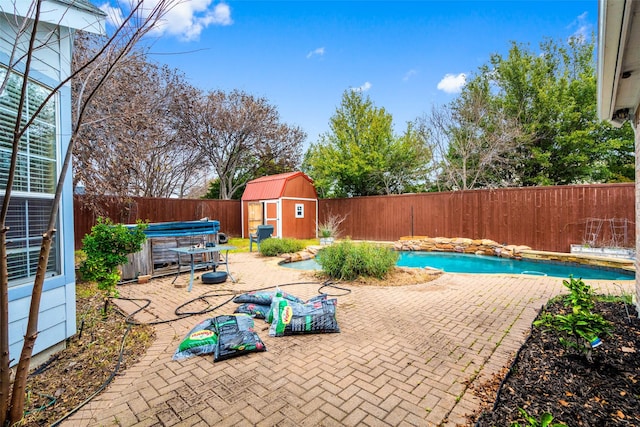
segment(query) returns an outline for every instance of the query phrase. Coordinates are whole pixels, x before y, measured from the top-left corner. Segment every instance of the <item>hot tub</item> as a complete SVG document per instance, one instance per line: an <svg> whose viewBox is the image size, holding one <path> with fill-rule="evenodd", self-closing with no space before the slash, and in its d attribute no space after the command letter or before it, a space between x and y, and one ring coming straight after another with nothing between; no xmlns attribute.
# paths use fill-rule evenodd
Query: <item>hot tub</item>
<svg viewBox="0 0 640 427"><path fill-rule="evenodd" d="M131 280L143 275L149 275L156 277L175 273L179 266L176 253L169 250L169 248L194 246L210 243L218 243L218 238L220 227L219 220L208 220L185 221L150 223L144 232L147 237L141 251L128 256L128 263L121 267L122 275L122 280ZM135 224L127 226L133 228Z"/></svg>

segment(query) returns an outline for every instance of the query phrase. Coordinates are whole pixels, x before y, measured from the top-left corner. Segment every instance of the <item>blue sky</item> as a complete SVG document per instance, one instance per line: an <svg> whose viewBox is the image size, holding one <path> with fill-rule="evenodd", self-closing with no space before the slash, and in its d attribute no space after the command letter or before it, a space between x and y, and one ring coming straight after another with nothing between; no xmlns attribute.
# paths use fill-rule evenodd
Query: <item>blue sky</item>
<svg viewBox="0 0 640 427"><path fill-rule="evenodd" d="M279 110L282 123L300 126L308 135L306 144L317 141L319 134L329 131L329 120L339 106L344 90L363 90L378 107L382 107L393 116L395 132L402 133L406 123L455 98L465 78L487 63L492 53L507 54L511 41L530 44L535 50L546 37L558 40L581 34L590 37L597 29L597 1L229 1L193 0L182 3L166 17L165 25L154 34L150 51L152 59L183 71L192 84L205 91L239 89L266 99Z"/></svg>

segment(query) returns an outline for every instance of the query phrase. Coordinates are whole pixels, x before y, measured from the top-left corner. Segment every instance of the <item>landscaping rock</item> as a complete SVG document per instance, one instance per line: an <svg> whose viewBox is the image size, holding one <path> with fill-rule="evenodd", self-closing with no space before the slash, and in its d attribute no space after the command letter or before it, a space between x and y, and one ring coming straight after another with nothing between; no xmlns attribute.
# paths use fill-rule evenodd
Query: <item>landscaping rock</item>
<svg viewBox="0 0 640 427"><path fill-rule="evenodd" d="M450 238L440 237L431 238L427 237L416 237L412 238L404 237L394 243L394 249L400 251L431 251L450 252L467 253L479 255L498 256L508 258L521 258L520 253L524 250L529 250L530 248L526 246L522 246L510 245L506 246L489 239Z"/></svg>

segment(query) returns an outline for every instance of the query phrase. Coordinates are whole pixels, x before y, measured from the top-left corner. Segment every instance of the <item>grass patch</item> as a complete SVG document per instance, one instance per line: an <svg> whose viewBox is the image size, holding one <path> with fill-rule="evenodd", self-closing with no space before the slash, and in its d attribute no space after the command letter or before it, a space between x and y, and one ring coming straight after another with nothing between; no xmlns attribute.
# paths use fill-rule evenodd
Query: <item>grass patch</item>
<svg viewBox="0 0 640 427"><path fill-rule="evenodd" d="M263 240L260 245L260 253L265 256L276 256L280 255L284 253L294 253L302 250L306 247L305 243L299 240L293 239L284 238L280 239L276 238L268 238L270 239Z"/></svg>
<svg viewBox="0 0 640 427"><path fill-rule="evenodd" d="M236 250L229 251L233 253L236 252L249 252L249 239L245 238L236 237L234 238L229 238L228 245L236 246ZM301 243L303 249L309 246L315 246L319 245L319 239L295 239ZM275 238L273 240L279 240L281 239ZM270 238L266 240L271 240ZM262 242L261 245L262 248Z"/></svg>
<svg viewBox="0 0 640 427"><path fill-rule="evenodd" d="M229 238L228 241L227 245L235 246L237 248L236 249L229 251L233 253L236 252L249 252L249 239L236 237L234 238Z"/></svg>

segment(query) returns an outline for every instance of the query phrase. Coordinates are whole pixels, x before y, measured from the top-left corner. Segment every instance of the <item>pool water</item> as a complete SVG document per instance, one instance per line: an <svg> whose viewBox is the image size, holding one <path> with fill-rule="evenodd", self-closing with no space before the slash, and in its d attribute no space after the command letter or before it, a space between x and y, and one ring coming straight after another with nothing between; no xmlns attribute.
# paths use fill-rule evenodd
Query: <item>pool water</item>
<svg viewBox="0 0 640 427"><path fill-rule="evenodd" d="M489 256L443 252L432 252L402 251L396 266L421 268L430 267L453 273L518 274L559 277L568 278L571 274L574 278L611 280L631 280L635 279L635 274L624 270L549 261L527 260L519 260ZM315 259L291 263L282 265L286 267L307 270L317 270L321 268Z"/></svg>

